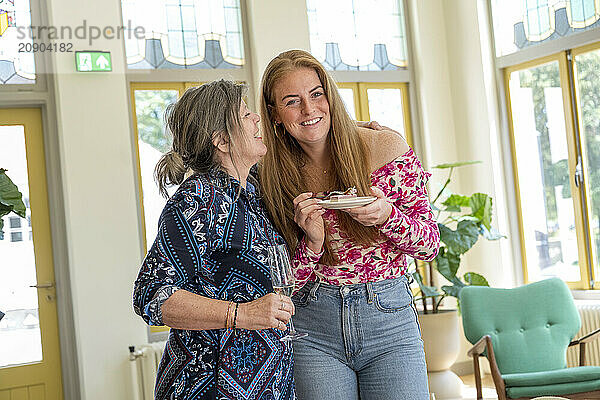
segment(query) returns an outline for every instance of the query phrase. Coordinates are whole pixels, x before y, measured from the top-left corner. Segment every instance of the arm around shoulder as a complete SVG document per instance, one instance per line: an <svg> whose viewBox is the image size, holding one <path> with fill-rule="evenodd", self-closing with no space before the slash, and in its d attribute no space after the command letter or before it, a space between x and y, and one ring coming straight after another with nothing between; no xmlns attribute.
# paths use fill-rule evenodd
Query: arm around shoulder
<svg viewBox="0 0 600 400"><path fill-rule="evenodd" d="M363 128L359 128L359 133L367 146L370 156L371 171L374 171L406 153L410 148L407 143L401 135L394 131L388 130L375 130Z"/></svg>

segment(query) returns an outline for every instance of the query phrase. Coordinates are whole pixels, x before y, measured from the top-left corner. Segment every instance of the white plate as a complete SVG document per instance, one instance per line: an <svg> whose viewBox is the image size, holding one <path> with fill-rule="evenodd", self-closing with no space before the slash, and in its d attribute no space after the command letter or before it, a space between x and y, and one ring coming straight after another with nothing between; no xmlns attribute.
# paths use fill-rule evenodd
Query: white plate
<svg viewBox="0 0 600 400"><path fill-rule="evenodd" d="M339 201L323 200L319 201L317 204L327 209L345 209L359 207L366 205L371 203L377 199L377 197L371 196L366 196L364 197L358 197L340 200Z"/></svg>

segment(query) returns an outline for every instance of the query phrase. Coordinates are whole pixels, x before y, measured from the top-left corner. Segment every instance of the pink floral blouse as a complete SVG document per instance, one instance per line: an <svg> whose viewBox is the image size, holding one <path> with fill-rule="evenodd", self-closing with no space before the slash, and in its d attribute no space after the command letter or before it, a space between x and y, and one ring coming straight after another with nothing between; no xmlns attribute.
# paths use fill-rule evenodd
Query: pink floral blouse
<svg viewBox="0 0 600 400"><path fill-rule="evenodd" d="M439 231L430 206L426 188L426 184L431 174L423 170L421 164L411 148L405 154L383 166L371 174L371 184L381 189L392 204L392 211L387 221L378 227L380 235L374 244L366 246L354 242L351 237L340 229L336 211L327 210L323 216L333 251L339 260L339 265L329 266L319 262L322 253L317 254L310 250L303 239L299 243L294 258L294 270L297 288L301 287L309 280L315 281L318 277L324 283L335 285L343 285L378 281L398 277L406 273L408 267L406 256L426 261L434 259L437 254L439 246Z"/></svg>

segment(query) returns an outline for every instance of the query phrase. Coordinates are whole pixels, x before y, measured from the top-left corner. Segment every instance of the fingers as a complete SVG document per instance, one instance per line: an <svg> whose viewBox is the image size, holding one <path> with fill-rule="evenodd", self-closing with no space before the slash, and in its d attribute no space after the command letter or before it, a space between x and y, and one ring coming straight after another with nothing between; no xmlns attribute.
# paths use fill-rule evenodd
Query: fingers
<svg viewBox="0 0 600 400"><path fill-rule="evenodd" d="M295 312L295 308L291 298L274 293L271 293L251 302L240 304L240 316L239 321L244 321L244 324L238 324L239 328L255 330L273 328L283 330L287 329L286 325Z"/></svg>
<svg viewBox="0 0 600 400"><path fill-rule="evenodd" d="M321 208L319 209L314 211L310 213L307 219L308 220L316 220L323 215L326 211L325 209Z"/></svg>
<svg viewBox="0 0 600 400"><path fill-rule="evenodd" d="M292 317L295 312L295 308L291 298L278 294L273 293L270 299L270 309L271 313L270 320L270 327L276 329L282 330L283 331L287 329L286 325Z"/></svg>
<svg viewBox="0 0 600 400"><path fill-rule="evenodd" d="M373 195L379 198L386 198L385 194L384 193L381 189L376 186L372 186L371 189L371 193L372 191Z"/></svg>
<svg viewBox="0 0 600 400"><path fill-rule="evenodd" d="M312 197L314 193L310 192L305 192L296 197L293 201L294 208L295 208L302 202Z"/></svg>
<svg viewBox="0 0 600 400"><path fill-rule="evenodd" d="M315 204L311 204L304 207L299 207L295 215L295 222L302 228L304 228L308 219L313 219L318 216L323 214L319 212L324 210L319 205Z"/></svg>
<svg viewBox="0 0 600 400"><path fill-rule="evenodd" d="M370 121L368 125L371 129L378 130L383 130L384 128L376 121Z"/></svg>
<svg viewBox="0 0 600 400"><path fill-rule="evenodd" d="M381 205L377 203L384 200L377 200L365 206L364 206L352 208L345 210L352 216L356 216L367 215L376 212L380 209Z"/></svg>
<svg viewBox="0 0 600 400"><path fill-rule="evenodd" d="M325 213L322 207L318 205L318 199L312 198L305 198L302 194L295 199L295 202L298 201L295 207L294 221L306 232L308 227L307 224L309 222L315 221Z"/></svg>
<svg viewBox="0 0 600 400"><path fill-rule="evenodd" d="M264 297L269 296L269 301L268 308L271 314L275 316L281 316L282 313L286 314L290 317L295 313L295 307L291 298L283 295L274 293L270 293Z"/></svg>
<svg viewBox="0 0 600 400"><path fill-rule="evenodd" d="M347 213L354 219L364 225L367 226L379 225L387 220L392 210L389 202L384 198L378 198L377 200L367 205L346 210Z"/></svg>
<svg viewBox="0 0 600 400"><path fill-rule="evenodd" d="M376 121L356 121L358 126L375 130L383 130L383 127Z"/></svg>

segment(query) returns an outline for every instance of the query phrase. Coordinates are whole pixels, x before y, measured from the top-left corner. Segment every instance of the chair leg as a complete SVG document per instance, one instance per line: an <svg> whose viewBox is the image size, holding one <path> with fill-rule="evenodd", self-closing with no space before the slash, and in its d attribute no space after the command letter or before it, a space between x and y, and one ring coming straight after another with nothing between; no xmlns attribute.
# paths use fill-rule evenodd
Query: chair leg
<svg viewBox="0 0 600 400"><path fill-rule="evenodd" d="M483 400L482 389L482 383L480 374L479 357L478 355L474 355L473 358L473 365L475 381L477 394L477 400Z"/></svg>

